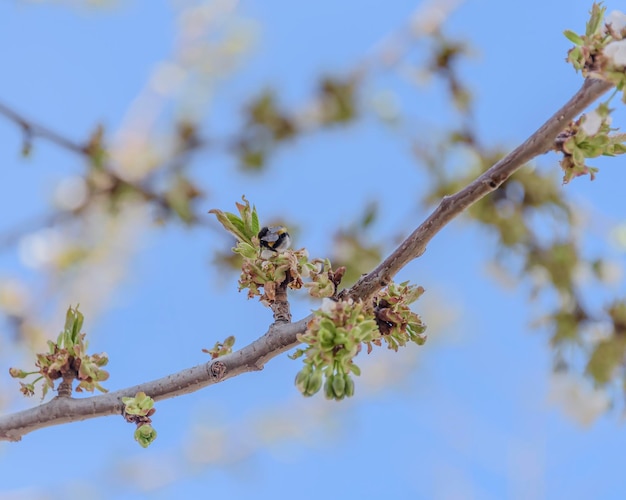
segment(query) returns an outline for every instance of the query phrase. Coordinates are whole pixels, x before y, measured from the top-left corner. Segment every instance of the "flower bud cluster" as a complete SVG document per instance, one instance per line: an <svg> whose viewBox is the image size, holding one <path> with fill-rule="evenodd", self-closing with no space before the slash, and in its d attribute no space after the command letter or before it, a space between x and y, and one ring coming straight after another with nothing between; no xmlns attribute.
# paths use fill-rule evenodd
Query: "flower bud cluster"
<svg viewBox="0 0 626 500"><path fill-rule="evenodd" d="M296 375L296 385L303 395L311 396L318 392L323 386L325 395L329 399L341 400L354 394L354 383L350 375L360 375L360 370L353 360L360 350L362 344L371 342L379 335L377 325L371 312L364 303L350 300L336 302L331 299L325 299L322 308L316 312L305 333L298 336L298 340L307 345L306 349L299 349L290 357L294 359L305 356L303 369Z"/></svg>
<svg viewBox="0 0 626 500"><path fill-rule="evenodd" d="M262 258L260 254L260 248L258 245L251 256L246 247L246 255L242 253L243 259L241 275L239 281L239 290L248 289L248 298L259 296L262 303L267 304L274 302L277 288L283 283L287 281L288 287L292 289L300 289L303 285L303 278L309 276L309 266L308 253L306 249L294 250L288 250L275 254L269 259ZM240 253L240 248L246 244L240 244L235 248L235 252Z"/></svg>
<svg viewBox="0 0 626 500"><path fill-rule="evenodd" d="M599 169L584 164L587 158L595 158L601 156L616 156L626 153L626 134L611 134L610 132L617 130L610 127L611 121L610 115L613 110L608 107L608 102L600 104L595 110L583 115L576 120L571 122L568 126L556 139L554 149L564 155L559 164L564 172L563 183L567 183L573 178L588 174L592 181Z"/></svg>
<svg viewBox="0 0 626 500"><path fill-rule="evenodd" d="M575 45L568 53L567 61L571 63L576 70L581 72L585 78L589 77L603 80L613 83L618 89L623 91L626 80L625 70L626 66L626 14L619 11L613 11L605 18L606 7L594 3L590 15L590 19L587 23L584 36L567 29L564 34Z"/></svg>
<svg viewBox="0 0 626 500"><path fill-rule="evenodd" d="M303 357L304 366L296 377L295 383L304 396L311 396L323 389L327 399L341 400L354 394L355 386L352 375L360 375L360 369L353 360L365 345L369 353L372 349L385 343L389 349L395 350L411 341L421 346L427 338L423 334L426 327L409 306L425 291L420 287L411 286L406 282L399 284L392 283L376 294L372 300L366 303L352 299L336 300L338 287L345 272L343 267L333 270L328 259L309 259L307 249L293 250L289 249L277 250L270 244L278 241L277 234L284 235L284 231L267 235L268 229L261 231L256 209L243 197L243 204L237 203L239 215L212 209L218 220L238 241L233 251L242 257L242 269L238 288L248 290L248 298L259 296L263 303L272 307L285 301L285 290L306 288L311 296L324 299L322 305L307 326L307 330L297 338L307 347L296 350L291 359ZM223 346L218 343L209 353L213 356L220 355ZM276 238L265 240L268 235Z"/></svg>
<svg viewBox="0 0 626 500"><path fill-rule="evenodd" d="M74 308L70 307L67 312L64 331L60 333L56 342L48 341L49 349L48 353L40 353L36 355L37 360L35 364L38 370L30 372L14 368L9 370L11 376L15 378L24 378L30 375L40 374L31 384L20 383L22 394L32 396L35 391L35 385L39 380L44 380L42 398L46 395L48 390L55 388L54 381L60 379L71 386L72 380L79 380L75 391L80 392L84 390L92 392L96 389L102 392L108 392L99 383L109 378L109 373L101 368L108 363L108 358L105 353L90 355L86 353L88 344L85 340L85 333L80 333L83 324L84 318L78 307Z"/></svg>
<svg viewBox="0 0 626 500"><path fill-rule="evenodd" d="M123 397L124 409L123 415L126 420L131 423L135 423L137 427L134 434L134 438L143 448L147 448L157 437L157 433L150 423L152 423L151 416L157 411L154 407L154 400L143 392L139 392L133 397Z"/></svg>
<svg viewBox="0 0 626 500"><path fill-rule="evenodd" d="M372 344L380 346L383 340L389 348L397 352L399 346L404 346L409 342L413 342L419 345L423 345L427 339L423 334L426 329L419 316L410 309L410 304L417 300L424 292L424 288L420 286L412 286L405 282L398 284L392 282L374 296L374 316L381 335L372 341ZM368 345L368 352L371 352L371 345Z"/></svg>
<svg viewBox="0 0 626 500"><path fill-rule="evenodd" d="M333 272L329 260L316 259L310 260L306 249L294 250L289 249L271 254L269 258L264 257L258 236L260 228L259 219L255 207L251 207L245 196L242 203L236 203L240 215L214 209L209 212L216 216L225 229L238 239L233 251L242 257L242 270L239 282L239 290L248 289L248 299L258 296L265 305L275 302L277 289L285 283L291 289L307 288L311 296L319 298L334 296L345 269L340 268Z"/></svg>
<svg viewBox="0 0 626 500"><path fill-rule="evenodd" d="M392 283L376 295L371 304L351 300L337 301L325 298L322 305L308 325L306 332L297 338L308 347L299 349L290 357L294 359L304 356L304 365L301 371L297 374L295 382L298 389L306 396L312 396L323 387L326 398L339 400L354 395L354 382L351 375L360 375L360 368L354 363L354 359L366 344L369 353L375 345L380 346L384 341L390 349L397 350L399 346L405 346L409 341L422 345L427 338L422 335L426 328L417 314L410 310L409 304L416 300L424 291L422 287L411 286L406 282L398 285Z"/></svg>
<svg viewBox="0 0 626 500"><path fill-rule="evenodd" d="M310 296L317 298L325 298L334 296L346 270L343 266L334 271L333 270L329 259L312 259L304 268L305 273L303 276L308 277L311 281L304 283L304 287L308 289Z"/></svg>
<svg viewBox="0 0 626 500"><path fill-rule="evenodd" d="M584 77L599 79L612 83L622 94L622 100L626 103L626 14L615 10L605 17L606 8L594 3L586 27L585 34L579 35L567 29L565 36L576 45L568 53L567 61L571 63L577 71L581 71ZM585 164L585 159L601 156L613 156L626 153L626 134L609 134L616 129L610 129L612 110L608 108L608 103L602 103L597 109L571 122L556 140L554 149L564 154L560 164L564 172L563 182L567 183L573 178L588 174L593 181L598 169Z"/></svg>

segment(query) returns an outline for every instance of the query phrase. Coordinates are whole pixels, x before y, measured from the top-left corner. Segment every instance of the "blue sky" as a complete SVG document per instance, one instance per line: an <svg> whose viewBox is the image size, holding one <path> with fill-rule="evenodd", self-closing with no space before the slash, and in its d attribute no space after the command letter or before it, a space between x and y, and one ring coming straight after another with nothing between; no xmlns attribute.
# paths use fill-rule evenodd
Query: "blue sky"
<svg viewBox="0 0 626 500"><path fill-rule="evenodd" d="M495 243L485 233L455 222L434 239L423 258L404 269L399 277L423 285L428 292L417 308L432 334L424 348L412 346L397 354L382 351L361 362L365 373L352 400L341 403L301 398L292 382L299 365L284 356L269 363L263 372L245 375L194 394L159 403L154 422L160 437L147 451L135 445L130 425L113 417L45 429L26 436L22 442L0 444L0 500L28 498L164 498L211 495L235 498L309 498L349 496L353 498L622 498L626 483L621 460L626 443L618 410L582 427L561 407L550 403L551 367L546 335L530 327L531 311L524 287L502 289L486 269ZM125 1L110 9L71 8L55 3L3 3L0 7L0 99L35 120L79 141L100 121L113 133L124 125L128 111L158 62L170 57L177 10L171 2ZM223 248L227 238L215 229L190 230L176 226L137 229L123 278L102 309L85 312L92 350L109 353L111 378L106 386L114 390L206 361L200 350L233 333L241 346L263 333L272 315L259 304L237 293L235 279L225 279L211 264L212 252ZM205 207L231 210L244 192L266 218L283 215L299 224L297 247L306 246L314 256L329 251L328 231L340 221L346 227L370 199L379 198L384 215L371 234L373 240L411 231L427 213L419 202L424 182L407 143L368 118L349 130L311 134L278 152L265 178L236 173L233 158L219 154L197 158L193 171L208 193ZM448 20L446 32L471 41L474 55L461 69L476 96L477 125L484 140L516 146L579 88L582 79L563 61L570 43L561 35L564 29L582 30L591 3L475 0L466 2ZM314 76L341 72L369 54L379 41L404 23L417 2L321 1L308 3L239 1L236 26L254 33L254 44L235 73L218 85L205 122L215 130L235 128L242 99L267 84L277 87L284 102L298 106L310 95ZM57 181L82 171L81 159L39 140L29 160L20 159L20 135L15 125L0 118L0 232L45 212ZM602 163L597 181L578 180L562 189L598 217L588 245L602 247L623 267L624 251L606 244L610 228L624 220L620 159ZM392 86L409 112L423 121L447 125L452 116L435 89L420 94L405 81L383 73L372 80L372 91ZM23 267L15 251L0 253L0 277L19 277L37 285L37 275ZM0 373L25 356L8 346L8 329L2 323ZM345 188L332 204L323 189L327 178ZM315 304L296 301L293 317L303 317ZM8 377L0 382L2 394L17 388ZM555 157L546 156L541 165L557 168ZM25 404L3 395L11 404L6 411ZM62 325L59 318L50 328L54 335ZM168 110L156 128L167 125Z"/></svg>

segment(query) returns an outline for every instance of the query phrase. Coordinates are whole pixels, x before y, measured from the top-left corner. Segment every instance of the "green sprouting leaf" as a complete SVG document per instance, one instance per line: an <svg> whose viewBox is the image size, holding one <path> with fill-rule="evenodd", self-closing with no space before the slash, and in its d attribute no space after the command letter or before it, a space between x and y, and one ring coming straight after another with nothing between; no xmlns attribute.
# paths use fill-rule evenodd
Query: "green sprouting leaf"
<svg viewBox="0 0 626 500"><path fill-rule="evenodd" d="M586 26L586 35L591 36L597 33L601 25L604 18L604 14L606 10L606 7L596 3L594 3L592 7L590 19Z"/></svg>
<svg viewBox="0 0 626 500"><path fill-rule="evenodd" d="M135 439L143 448L147 448L157 437L157 432L152 426L148 424L144 424L137 428L134 434Z"/></svg>
<svg viewBox="0 0 626 500"><path fill-rule="evenodd" d="M254 206L252 211L251 218L251 225L252 233L256 235L257 234L259 233L260 229L260 225L258 215L255 207Z"/></svg>
<svg viewBox="0 0 626 500"><path fill-rule="evenodd" d="M360 376L361 374L361 370L359 366L353 363L349 365L349 370L357 376Z"/></svg>
<svg viewBox="0 0 626 500"><path fill-rule="evenodd" d="M136 393L135 397L123 397L122 400L125 406L125 410L126 414L146 416L154 406L154 400L141 391Z"/></svg>
<svg viewBox="0 0 626 500"><path fill-rule="evenodd" d="M77 343L79 335L83 325L84 317L82 313L78 309L77 305L75 309L70 306L67 311L64 331L60 334L58 344L69 347Z"/></svg>
<svg viewBox="0 0 626 500"><path fill-rule="evenodd" d="M210 210L209 213L215 214L218 220L226 230L232 234L240 242L244 242L248 244L252 244L252 238L258 234L259 228L259 222L257 213L255 207L251 207L249 201L242 195L243 203L235 203L240 215L215 209Z"/></svg>
<svg viewBox="0 0 626 500"><path fill-rule="evenodd" d="M252 259L256 258L257 252L257 248L252 245L248 243L239 242L233 250L235 253L240 255L245 258Z"/></svg>
<svg viewBox="0 0 626 500"><path fill-rule="evenodd" d="M208 212L215 215L226 231L230 233L239 241L246 241L246 239L243 227L243 221L238 217L234 214L216 209L213 209Z"/></svg>
<svg viewBox="0 0 626 500"><path fill-rule="evenodd" d="M239 234L238 239L245 241L245 229L243 220L234 214L232 213L226 212L226 216L235 232L235 235Z"/></svg>
<svg viewBox="0 0 626 500"><path fill-rule="evenodd" d="M574 32L570 30L565 30L564 33L565 37L573 43L578 46L580 46L584 44L584 42L580 36Z"/></svg>

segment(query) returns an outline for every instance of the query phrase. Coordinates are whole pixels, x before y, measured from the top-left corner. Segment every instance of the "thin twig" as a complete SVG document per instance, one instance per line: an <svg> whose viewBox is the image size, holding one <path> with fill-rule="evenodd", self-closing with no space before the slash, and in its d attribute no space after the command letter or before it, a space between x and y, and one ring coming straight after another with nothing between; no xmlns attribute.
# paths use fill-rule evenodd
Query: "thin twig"
<svg viewBox="0 0 626 500"><path fill-rule="evenodd" d="M299 344L297 335L304 333L312 315L294 323L274 323L264 335L240 350L233 353L154 381L144 383L104 395L78 399L57 397L50 401L35 408L0 417L0 440L18 441L26 434L41 428L108 415L121 415L123 407L121 398L143 391L157 401L193 392L210 385L244 373L262 369L265 363ZM364 277L343 295L356 299L367 300L379 289L389 283L395 274L409 262L423 254L429 241L449 222L478 200L496 189L515 172L531 159L550 150L557 136L571 120L612 87L603 81L587 80L579 91L556 113L525 142L458 193L444 198L430 216L386 259L373 271Z"/></svg>
<svg viewBox="0 0 626 500"><path fill-rule="evenodd" d="M81 145L42 125L33 122L6 105L0 102L0 115L4 115L7 118L20 126L24 133L26 138L40 137L48 140L60 146L83 156L88 154L87 147Z"/></svg>
<svg viewBox="0 0 626 500"><path fill-rule="evenodd" d="M135 182L123 179L117 172L113 165L106 163L101 167L110 176L111 186L92 192L90 197L83 206L76 210L69 212L60 211L52 215L38 219L41 223L37 225L29 222L20 224L19 229L0 235L0 251L15 243L28 231L48 226L57 221L68 218L72 215L77 215L85 210L90 203L100 195L109 195L118 188L127 187L142 196L145 201L153 204L167 213L173 210L167 197L149 188L149 179L145 179L141 182ZM21 128L24 134L24 141L30 141L35 138L42 138L83 157L88 160L92 157L93 152L88 143L83 146L76 142L49 128L34 122L7 105L0 102L0 114L16 124ZM193 154L209 146L209 141L197 138L191 147L183 148L164 164L164 168L175 172L180 171ZM190 222L197 223L203 219L195 213Z"/></svg>

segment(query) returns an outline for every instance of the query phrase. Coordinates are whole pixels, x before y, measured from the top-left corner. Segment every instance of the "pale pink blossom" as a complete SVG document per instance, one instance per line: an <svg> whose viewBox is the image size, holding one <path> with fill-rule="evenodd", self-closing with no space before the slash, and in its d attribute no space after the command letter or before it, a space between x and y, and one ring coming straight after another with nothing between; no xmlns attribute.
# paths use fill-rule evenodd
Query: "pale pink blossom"
<svg viewBox="0 0 626 500"><path fill-rule="evenodd" d="M336 308L337 307L337 303L336 301L329 298L323 298L321 307L320 308L324 313L328 314L332 314Z"/></svg>
<svg viewBox="0 0 626 500"><path fill-rule="evenodd" d="M626 39L622 40L614 41L608 44L604 49L604 55L612 61L615 66L626 66Z"/></svg>
<svg viewBox="0 0 626 500"><path fill-rule="evenodd" d="M626 14L620 11L614 10L605 18L605 25L611 25L614 30L619 33L626 27Z"/></svg>
<svg viewBox="0 0 626 500"><path fill-rule="evenodd" d="M595 135L599 131L602 124L603 119L598 112L594 110L586 114L584 119L581 125L582 130L584 131L586 135L591 136Z"/></svg>

